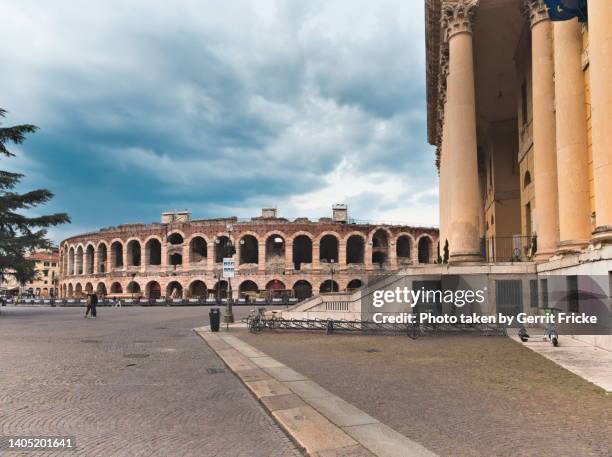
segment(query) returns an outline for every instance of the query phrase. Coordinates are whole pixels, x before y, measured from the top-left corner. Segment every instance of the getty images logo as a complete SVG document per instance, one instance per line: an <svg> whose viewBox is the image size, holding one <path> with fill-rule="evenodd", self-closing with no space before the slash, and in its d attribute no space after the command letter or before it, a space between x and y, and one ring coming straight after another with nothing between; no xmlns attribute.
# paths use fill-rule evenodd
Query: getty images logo
<svg viewBox="0 0 612 457"><path fill-rule="evenodd" d="M387 290L376 290L373 294L373 306L379 308L387 304L393 303L408 304L413 308L419 304L436 303L451 303L458 307L462 307L468 304L472 304L476 303L481 304L485 301L485 297L487 288L474 290L470 289L448 290L444 291L438 290L427 290L423 287L417 290L406 287L396 287L395 289Z"/></svg>

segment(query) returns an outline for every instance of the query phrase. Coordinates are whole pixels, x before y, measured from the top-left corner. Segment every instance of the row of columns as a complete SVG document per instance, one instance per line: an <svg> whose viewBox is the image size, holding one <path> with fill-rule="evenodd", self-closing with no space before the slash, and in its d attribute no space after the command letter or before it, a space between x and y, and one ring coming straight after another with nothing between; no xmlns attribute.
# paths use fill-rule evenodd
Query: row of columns
<svg viewBox="0 0 612 457"><path fill-rule="evenodd" d="M593 240L612 240L612 103L612 10L612 3L608 0L588 0L593 166L595 182L596 230L591 234L591 219L589 203L586 112L584 75L582 69L582 37L578 20L551 23L543 0L524 0L525 11L529 16L531 32L534 165L534 177L538 241L537 260L545 260L554 254L580 249ZM448 50L448 70L442 139L441 176L441 220L443 227L442 240L449 239L451 262L481 261L480 234L481 200L478 175L472 25L478 5L478 0L443 2L442 18Z"/></svg>
<svg viewBox="0 0 612 457"><path fill-rule="evenodd" d="M212 271L217 265L215 261L215 243L207 243L207 256L202 262L190 263L191 248L188 243L175 246L165 243L161 245L161 265L149 265L146 260L147 250L141 246L140 265L136 266L128 265L128 243L123 243L122 248L123 265L118 267L112 265L114 256L108 249L104 269L104 274L113 271L144 272L159 269L165 271L170 267L169 258L172 253L179 253L182 257L182 264L176 269L183 269L183 265L203 266L207 269ZM280 268L287 271L294 270L293 242L284 242L285 256L279 260ZM320 261L320 243L315 241L312 245L312 255L311 270L317 271L322 268L329 268L329 264ZM258 263L257 268L259 272L264 273L267 268L265 242L258 242ZM396 243L391 243L388 247L387 269L398 269L398 259L396 249ZM367 271L375 269L375 265L372 261L373 249L371 243L365 243L364 250L364 265ZM338 262L334 264L341 268L347 268L347 249L345 243L339 243L338 250ZM93 256L93 270L91 274L102 273L100 266L99 250L95 249ZM418 263L418 242L410 247L410 259L413 264ZM76 272L78 263L76 254L73 263L66 261L68 275L72 275L71 266ZM435 252L433 240L429 239L429 257L432 262ZM83 275L90 274L87 268L87 256L83 254ZM234 257L238 261L240 245Z"/></svg>

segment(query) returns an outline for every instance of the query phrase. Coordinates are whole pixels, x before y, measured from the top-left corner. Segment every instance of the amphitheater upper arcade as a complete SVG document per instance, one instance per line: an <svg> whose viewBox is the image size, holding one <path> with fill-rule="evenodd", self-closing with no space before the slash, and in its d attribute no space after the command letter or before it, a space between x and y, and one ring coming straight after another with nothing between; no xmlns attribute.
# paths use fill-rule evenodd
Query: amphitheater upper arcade
<svg viewBox="0 0 612 457"><path fill-rule="evenodd" d="M297 296L304 297L316 293L359 288L368 275L397 270L404 266L433 262L437 257L438 229L391 225L376 225L345 223L341 212L334 211L334 218L322 218L315 222L302 218L291 221L264 212L263 216L244 221L234 218L191 221L188 214L159 224L130 224L73 237L62 242L60 248L60 294L64 297L74 297L93 291L105 295L136 295L148 298L169 297L177 298L200 297L212 293L227 294L228 284L221 278L222 260L228 255L227 245L235 246L236 275L231 284L234 297L266 291L291 291Z"/></svg>

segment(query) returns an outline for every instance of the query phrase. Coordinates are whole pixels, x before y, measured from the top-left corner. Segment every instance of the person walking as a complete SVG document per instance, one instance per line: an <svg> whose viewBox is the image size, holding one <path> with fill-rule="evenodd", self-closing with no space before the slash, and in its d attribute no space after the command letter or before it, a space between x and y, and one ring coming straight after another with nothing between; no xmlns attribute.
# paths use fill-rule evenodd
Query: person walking
<svg viewBox="0 0 612 457"><path fill-rule="evenodd" d="M97 314L97 309L96 309L98 302L98 298L96 293L93 293L91 296L91 309L93 318L96 318Z"/></svg>
<svg viewBox="0 0 612 457"><path fill-rule="evenodd" d="M86 310L84 318L85 317L86 319L91 311L93 316L92 307L92 294L87 294L86 305Z"/></svg>

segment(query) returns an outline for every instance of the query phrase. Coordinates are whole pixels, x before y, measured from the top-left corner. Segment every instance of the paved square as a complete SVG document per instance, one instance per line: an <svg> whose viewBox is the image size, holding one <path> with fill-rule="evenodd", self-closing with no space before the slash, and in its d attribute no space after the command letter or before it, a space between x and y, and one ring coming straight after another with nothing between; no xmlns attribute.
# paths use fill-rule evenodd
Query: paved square
<svg viewBox="0 0 612 457"><path fill-rule="evenodd" d="M323 388L400 433L442 456L460 457L523 456L593 456L612 457L612 396L597 387L510 339L502 337L446 336L424 337L414 341L404 336L327 335L318 333L276 332L249 333L245 330L234 330L243 340L307 377ZM366 425L355 427L353 436L367 437L374 427Z"/></svg>
<svg viewBox="0 0 612 457"><path fill-rule="evenodd" d="M190 308L98 308L98 319L83 319L84 310L76 308L7 308L0 309L0 435L76 435L79 450L75 453L57 452L56 455L117 456L281 457L302 455L235 376L225 368L224 364L191 329L208 322L208 308L198 307ZM249 310L236 308L237 318ZM54 455L46 450L43 455Z"/></svg>

